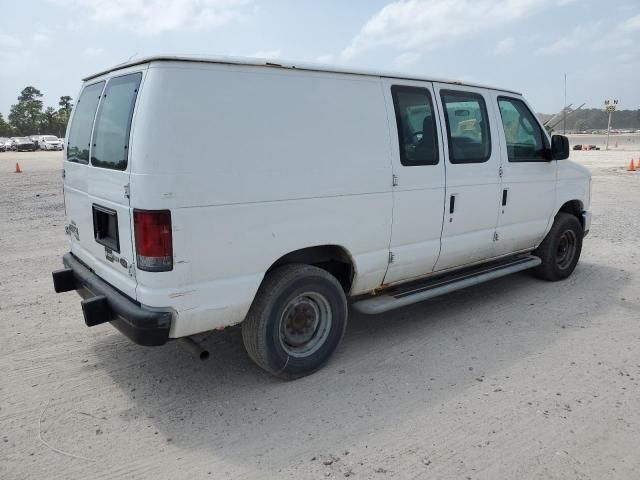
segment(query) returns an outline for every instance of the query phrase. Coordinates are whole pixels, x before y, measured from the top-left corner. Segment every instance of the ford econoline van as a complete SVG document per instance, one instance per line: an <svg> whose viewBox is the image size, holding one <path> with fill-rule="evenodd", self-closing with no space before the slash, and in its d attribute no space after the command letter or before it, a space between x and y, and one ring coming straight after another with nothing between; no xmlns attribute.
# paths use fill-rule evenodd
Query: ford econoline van
<svg viewBox="0 0 640 480"><path fill-rule="evenodd" d="M66 226L71 251L63 256L64 269L52 273L56 292L78 290L86 326L110 323L137 344L155 346L176 339L204 357L192 335L241 323L244 344L251 358L266 371L288 380L314 372L328 360L345 333L349 309L374 315L529 268L550 282L563 279L573 272L590 226L590 173L570 160L566 137L549 136L520 92L412 75L238 59L155 56L119 65L86 78L66 132L63 173Z"/></svg>

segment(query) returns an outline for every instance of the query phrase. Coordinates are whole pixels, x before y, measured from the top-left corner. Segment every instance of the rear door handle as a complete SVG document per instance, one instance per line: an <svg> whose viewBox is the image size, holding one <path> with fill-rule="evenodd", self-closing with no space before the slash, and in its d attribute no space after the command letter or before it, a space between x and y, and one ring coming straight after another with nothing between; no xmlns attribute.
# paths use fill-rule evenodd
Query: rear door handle
<svg viewBox="0 0 640 480"><path fill-rule="evenodd" d="M508 189L503 189L502 196L502 206L506 206L507 202L508 194Z"/></svg>
<svg viewBox="0 0 640 480"><path fill-rule="evenodd" d="M455 209L455 203L456 195L451 195L450 198L449 209L449 213L452 214L454 213Z"/></svg>

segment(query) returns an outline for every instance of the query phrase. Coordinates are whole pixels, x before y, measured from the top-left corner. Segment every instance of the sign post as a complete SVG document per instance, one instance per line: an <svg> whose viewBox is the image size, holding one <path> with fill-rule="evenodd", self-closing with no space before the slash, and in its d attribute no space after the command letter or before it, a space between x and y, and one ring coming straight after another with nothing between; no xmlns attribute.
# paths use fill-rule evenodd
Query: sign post
<svg viewBox="0 0 640 480"><path fill-rule="evenodd" d="M605 100L604 105L605 106L604 111L608 113L608 125L607 130L606 149L608 152L609 148L609 141L611 125L612 115L615 111L618 103L618 99L608 99L610 100Z"/></svg>

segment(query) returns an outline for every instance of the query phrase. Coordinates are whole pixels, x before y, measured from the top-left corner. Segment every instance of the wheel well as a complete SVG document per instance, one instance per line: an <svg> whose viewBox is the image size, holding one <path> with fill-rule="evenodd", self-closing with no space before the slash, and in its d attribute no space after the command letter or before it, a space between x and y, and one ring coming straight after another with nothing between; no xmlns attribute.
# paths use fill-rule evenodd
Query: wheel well
<svg viewBox="0 0 640 480"><path fill-rule="evenodd" d="M572 200L563 204L559 211L559 212L563 212L571 214L577 217L581 224L583 223L582 213L584 209L583 203L579 200Z"/></svg>
<svg viewBox="0 0 640 480"><path fill-rule="evenodd" d="M340 282L346 294L350 291L355 274L355 270L353 261L350 255L343 247L336 245L321 245L302 249L291 252L283 256L273 263L267 271L267 273L282 265L297 263L311 265L321 268L332 274Z"/></svg>

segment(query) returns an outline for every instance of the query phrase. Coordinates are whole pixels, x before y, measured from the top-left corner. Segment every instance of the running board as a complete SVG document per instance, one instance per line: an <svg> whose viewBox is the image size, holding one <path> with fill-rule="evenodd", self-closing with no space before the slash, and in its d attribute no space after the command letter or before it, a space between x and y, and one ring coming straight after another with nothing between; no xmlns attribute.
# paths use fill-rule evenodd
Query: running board
<svg viewBox="0 0 640 480"><path fill-rule="evenodd" d="M540 258L533 256L527 256L476 267L472 270L467 269L463 272L455 272L435 278L430 278L419 283L412 282L410 286L400 286L387 293L358 301L352 305L355 310L367 314L378 314L425 300L511 274L539 266L542 262Z"/></svg>

